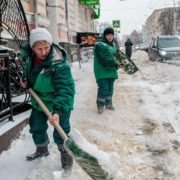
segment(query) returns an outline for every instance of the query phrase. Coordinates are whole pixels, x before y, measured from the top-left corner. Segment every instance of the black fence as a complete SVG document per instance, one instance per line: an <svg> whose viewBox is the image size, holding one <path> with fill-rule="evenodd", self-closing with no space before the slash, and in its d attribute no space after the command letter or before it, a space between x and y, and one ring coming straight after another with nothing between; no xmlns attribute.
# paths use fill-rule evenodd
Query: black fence
<svg viewBox="0 0 180 180"><path fill-rule="evenodd" d="M20 83L20 78L22 74L23 63L22 62L15 52L20 52L23 46L28 42L29 36L29 30L25 14L20 0L1 0L0 3L0 122L1 122L7 119L12 120L14 115L21 111L21 112L29 106L27 102L29 101L29 93L25 90L21 88ZM13 40L12 42L6 40L1 36L4 29L12 36ZM14 49L10 49L10 47ZM5 46L2 45L7 45Z"/></svg>
<svg viewBox="0 0 180 180"><path fill-rule="evenodd" d="M22 62L15 53L11 50L2 46L1 45L0 52L0 122L4 121L6 119L13 120L13 115L17 114L19 111L23 111L24 107L26 110L28 106L31 106L26 104L29 100L29 94L25 89L21 88L20 83L20 78L22 75L22 70L23 66Z"/></svg>

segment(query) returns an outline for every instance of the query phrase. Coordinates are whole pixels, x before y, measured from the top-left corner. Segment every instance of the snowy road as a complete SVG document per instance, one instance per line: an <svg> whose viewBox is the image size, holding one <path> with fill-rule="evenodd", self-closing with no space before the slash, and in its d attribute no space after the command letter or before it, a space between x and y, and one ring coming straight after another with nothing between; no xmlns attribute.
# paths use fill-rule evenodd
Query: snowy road
<svg viewBox="0 0 180 180"><path fill-rule="evenodd" d="M71 122L73 129L77 129L91 144L95 144L99 149L115 158L108 162L114 172L116 171L116 176L115 180L129 180L133 179L140 180L150 180L154 179L171 180L178 180L180 176L180 109L180 76L179 67L166 64L149 62L147 58L147 54L143 52L137 51L132 57L142 71L132 75L128 75L119 69L120 76L115 85L114 104L116 108L114 112L106 110L102 115L97 114L95 102L97 89L93 74L93 69L92 60L82 63L82 69L78 69L78 64L74 64L72 69L76 83L76 89L75 108L72 114ZM13 180L55 180L59 179L76 180L91 180L80 168L75 162L72 174L68 177L63 177L60 165L60 158L56 147L51 139L50 150L50 156L31 162L26 162L25 159L26 154L33 151L34 147L27 126L18 140L14 141L10 149L0 155L0 179ZM52 140L52 129L53 128L49 128L49 135Z"/></svg>

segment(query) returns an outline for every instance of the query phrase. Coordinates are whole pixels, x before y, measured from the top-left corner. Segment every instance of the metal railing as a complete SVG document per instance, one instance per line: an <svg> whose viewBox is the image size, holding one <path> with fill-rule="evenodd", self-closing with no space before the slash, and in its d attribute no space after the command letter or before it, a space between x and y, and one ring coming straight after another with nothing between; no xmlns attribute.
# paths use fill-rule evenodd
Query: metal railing
<svg viewBox="0 0 180 180"><path fill-rule="evenodd" d="M23 8L21 3L20 0L1 0L0 3L0 27L2 31L2 28L6 29L11 35L17 44L20 50L23 47L28 40L29 36L29 30L27 22Z"/></svg>
<svg viewBox="0 0 180 180"><path fill-rule="evenodd" d="M0 3L0 123L6 119L13 120L13 116L16 112L16 109L20 107L24 108L24 104L26 104L29 100L29 94L26 90L22 89L19 83L22 72L23 64L15 52L7 47L1 45L6 43L1 36L2 31L5 30L11 35L13 39L16 42L18 49L15 50L21 51L22 47L28 42L29 38L29 30L25 14L20 0L1 0Z"/></svg>
<svg viewBox="0 0 180 180"><path fill-rule="evenodd" d="M21 60L17 57L15 53L12 52L5 49L1 50L0 51L0 100L0 122L4 121L6 119L13 120L13 115L15 111L16 108L20 108L21 107L29 101L29 94L25 89L21 88L20 83L20 78L22 75L22 68L23 68Z"/></svg>

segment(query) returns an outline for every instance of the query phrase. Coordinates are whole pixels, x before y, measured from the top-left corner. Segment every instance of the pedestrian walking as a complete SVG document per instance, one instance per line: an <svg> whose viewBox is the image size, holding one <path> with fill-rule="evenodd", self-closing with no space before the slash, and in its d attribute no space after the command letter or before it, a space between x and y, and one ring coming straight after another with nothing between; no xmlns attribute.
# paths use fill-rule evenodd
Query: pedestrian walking
<svg viewBox="0 0 180 180"><path fill-rule="evenodd" d="M131 58L132 54L132 48L133 44L131 40L130 39L129 37L125 43L125 52L128 58Z"/></svg>
<svg viewBox="0 0 180 180"><path fill-rule="evenodd" d="M52 113L52 117L49 121L51 123L54 121L58 121L63 130L68 134L70 131L70 115L73 108L75 90L73 77L72 76L70 67L67 61L67 55L64 49L57 45L52 42L52 36L46 28L36 28L31 31L30 36L30 44L23 48L22 53L22 57L25 62L25 65L23 75L23 80L21 80L21 86L26 87L26 83L35 91L43 102ZM48 122L48 118L33 97L31 97L32 111L29 120L30 132L32 136L36 149L35 153L26 156L26 160L31 161L36 159L40 157L48 156L49 154L48 148L49 140L47 132L48 126ZM64 143L58 132L54 128L53 134L53 138L55 143L56 143L61 155L61 162L63 170L68 170L72 168L73 162L72 158L64 148L63 143ZM24 79L27 79L25 84Z"/></svg>
<svg viewBox="0 0 180 180"><path fill-rule="evenodd" d="M117 61L115 60L114 55L116 52L116 46L114 42L114 32L113 28L109 27L104 30L102 38L98 39L94 49L94 73L98 88L97 93L97 97L96 101L98 112L99 113L103 113L104 109L105 108L111 110L115 110L112 101L114 87L114 83L118 76L117 70L119 65Z"/></svg>

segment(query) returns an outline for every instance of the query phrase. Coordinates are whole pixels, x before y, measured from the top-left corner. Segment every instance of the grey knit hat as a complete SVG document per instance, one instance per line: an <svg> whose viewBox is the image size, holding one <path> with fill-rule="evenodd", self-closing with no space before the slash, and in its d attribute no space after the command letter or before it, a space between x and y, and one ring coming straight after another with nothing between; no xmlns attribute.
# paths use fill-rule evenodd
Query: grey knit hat
<svg viewBox="0 0 180 180"><path fill-rule="evenodd" d="M34 29L33 29L30 34L30 46L33 47L33 44L38 41L47 41L51 46L52 42L52 37L50 33L46 28L39 27Z"/></svg>

